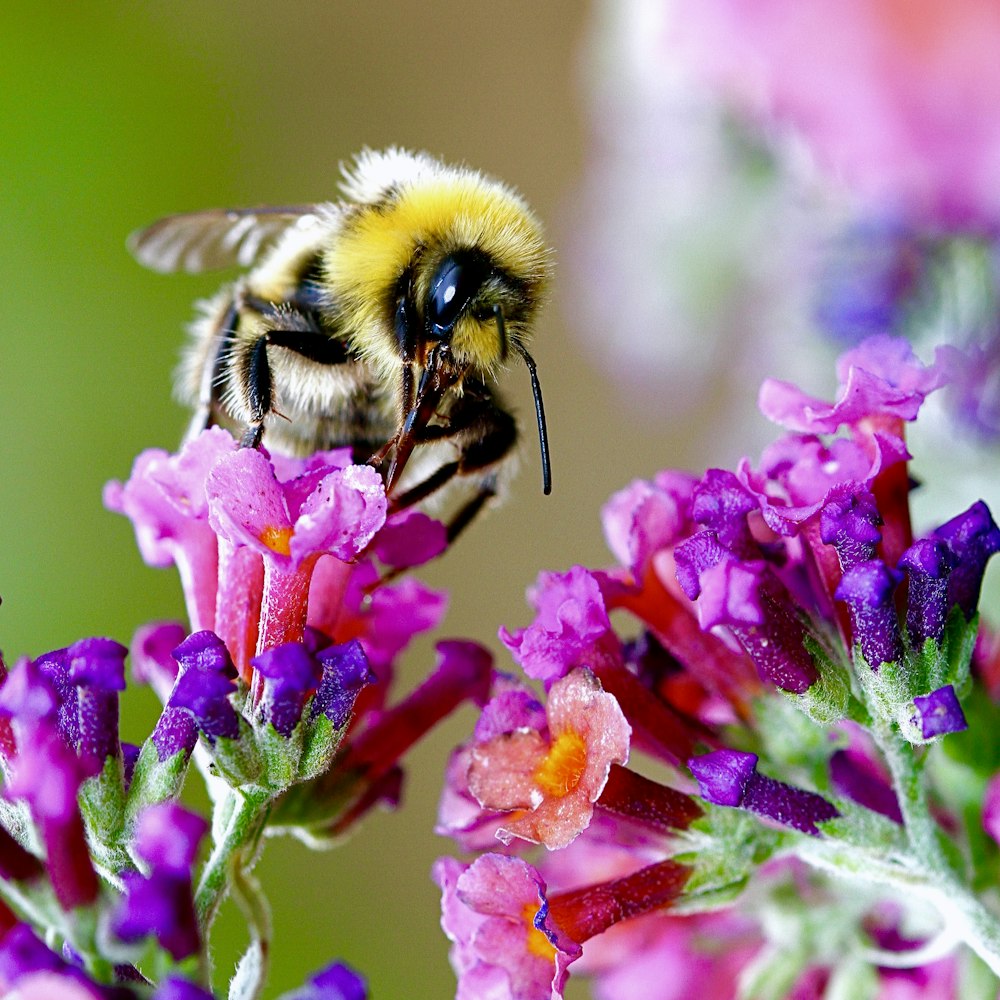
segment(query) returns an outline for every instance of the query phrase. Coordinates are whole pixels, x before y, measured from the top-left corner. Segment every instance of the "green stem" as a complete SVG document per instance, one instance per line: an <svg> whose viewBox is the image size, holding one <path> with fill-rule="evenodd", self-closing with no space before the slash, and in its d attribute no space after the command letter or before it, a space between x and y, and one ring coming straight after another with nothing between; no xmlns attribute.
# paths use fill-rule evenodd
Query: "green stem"
<svg viewBox="0 0 1000 1000"><path fill-rule="evenodd" d="M913 746L897 735L887 723L875 721L871 731L883 754L891 773L916 868L923 870L929 891L946 923L991 969L996 975L1000 976L1000 921L974 894L949 859L943 847L939 828L929 810L923 769Z"/></svg>
<svg viewBox="0 0 1000 1000"><path fill-rule="evenodd" d="M231 791L230 798L217 804L219 809L230 810L223 834L218 840L203 870L195 898L195 905L200 929L204 940L208 939L211 926L236 875L242 878L252 867L256 859L259 839L268 815L271 793L259 787Z"/></svg>

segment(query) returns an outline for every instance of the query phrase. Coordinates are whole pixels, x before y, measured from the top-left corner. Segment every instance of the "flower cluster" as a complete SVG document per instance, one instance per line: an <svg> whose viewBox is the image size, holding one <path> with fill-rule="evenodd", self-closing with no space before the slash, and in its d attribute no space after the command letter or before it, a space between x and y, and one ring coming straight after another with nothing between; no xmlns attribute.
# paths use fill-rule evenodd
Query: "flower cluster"
<svg viewBox="0 0 1000 1000"><path fill-rule="evenodd" d="M911 526L904 426L954 370L955 353L944 348L925 366L903 342L877 336L840 358L836 401L815 399L786 383L765 383L760 408L787 431L758 461L694 476L668 471L616 493L604 509L604 531L618 567L542 574L530 596L538 615L527 628L499 634L528 677L546 690L507 678L498 685L469 742L454 753L440 810L440 830L480 856L469 865L443 858L435 870L461 996L561 997L571 962L597 977L601 998L689 996L751 996L892 996L893 983L904 979L912 997L947 997L1000 969L1000 923L976 894L998 862L996 844L983 836L988 780L1000 767L995 749L959 759L944 753L965 731L995 725L996 708L985 692L996 669L984 642L976 655L979 592L987 561L1000 547L1000 531L981 502L915 540Z"/></svg>
<svg viewBox="0 0 1000 1000"><path fill-rule="evenodd" d="M414 636L439 624L446 598L400 573L439 554L447 545L445 526L416 511L391 511L382 481L372 467L351 465L346 451L320 453L303 460L273 459L261 451L239 448L227 432L210 428L173 455L151 450L139 456L129 482L108 484L105 502L132 520L143 556L151 565L175 565L180 572L191 625L157 622L139 629L131 650L133 676L159 694L163 709L141 747L121 742L118 697L125 688L126 647L108 638L89 639L14 665L0 687L0 764L3 770L0 834L3 843L0 984L25 996L148 997L183 1000L212 996L211 928L224 898L233 894L246 912L251 940L228 991L231 997L258 996L267 975L270 923L266 898L251 873L265 833L289 833L312 845L328 845L349 832L374 805L397 803L403 777L401 758L430 728L466 699L487 700L492 659L479 645L455 640L438 643L439 666L402 700L392 692L395 659ZM338 962L315 976L288 1000L363 1000L366 985L358 975ZM201 772L212 802L212 823L177 804L191 767Z"/></svg>

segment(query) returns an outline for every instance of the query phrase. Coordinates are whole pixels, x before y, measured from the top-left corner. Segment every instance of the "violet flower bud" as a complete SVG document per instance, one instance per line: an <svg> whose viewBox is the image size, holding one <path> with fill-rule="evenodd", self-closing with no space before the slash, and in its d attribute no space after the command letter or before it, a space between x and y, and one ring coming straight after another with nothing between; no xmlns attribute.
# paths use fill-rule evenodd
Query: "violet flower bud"
<svg viewBox="0 0 1000 1000"><path fill-rule="evenodd" d="M916 714L911 720L912 724L919 727L922 737L926 740L967 729L968 725L953 686L949 684L926 695L914 697Z"/></svg>
<svg viewBox="0 0 1000 1000"><path fill-rule="evenodd" d="M903 656L902 641L893 596L896 587L902 578L901 574L891 570L879 560L870 560L853 565L843 576L835 592L835 597L846 602L850 611L854 639L869 666L876 672L883 663L898 662Z"/></svg>
<svg viewBox="0 0 1000 1000"><path fill-rule="evenodd" d="M178 678L168 702L168 708L186 709L190 711L200 730L211 742L218 738L237 739L239 735L239 720L236 712L229 700L229 695L236 691L234 682L222 674L207 670L190 669L184 671Z"/></svg>
<svg viewBox="0 0 1000 1000"><path fill-rule="evenodd" d="M272 724L279 734L287 738L299 723L304 705L309 695L316 689L321 677L321 668L316 659L298 642L289 642L269 649L249 661L263 679L263 693L260 706L264 719Z"/></svg>
<svg viewBox="0 0 1000 1000"><path fill-rule="evenodd" d="M357 639L343 644L330 646L318 653L317 657L322 667L322 676L311 707L311 717L325 714L337 730L346 726L358 694L362 688L377 680L361 644Z"/></svg>
<svg viewBox="0 0 1000 1000"><path fill-rule="evenodd" d="M949 608L957 603L968 621L977 610L983 576L988 559L1000 549L1000 530L993 520L988 507L983 501L978 501L966 511L947 522L932 533L932 537L942 542L954 558L956 564L949 578L948 594Z"/></svg>
<svg viewBox="0 0 1000 1000"><path fill-rule="evenodd" d="M940 643L943 638L946 621L950 609L948 600L949 578L956 564L955 558L943 542L932 537L916 540L899 560L899 567L906 571L908 579L906 618L906 627L911 646L916 649L921 649L928 638Z"/></svg>
<svg viewBox="0 0 1000 1000"><path fill-rule="evenodd" d="M688 765L697 780L702 797L716 805L742 808L808 834L818 836L820 831L816 824L840 815L837 809L820 795L789 785L759 774L757 770L758 756L753 754L725 749L711 752L689 760Z"/></svg>
<svg viewBox="0 0 1000 1000"><path fill-rule="evenodd" d="M69 660L69 677L78 689L79 736L78 748L81 756L91 756L102 763L108 756L120 756L118 692L125 689L124 661L129 650L124 646L108 638L91 638L78 641L66 649Z"/></svg>

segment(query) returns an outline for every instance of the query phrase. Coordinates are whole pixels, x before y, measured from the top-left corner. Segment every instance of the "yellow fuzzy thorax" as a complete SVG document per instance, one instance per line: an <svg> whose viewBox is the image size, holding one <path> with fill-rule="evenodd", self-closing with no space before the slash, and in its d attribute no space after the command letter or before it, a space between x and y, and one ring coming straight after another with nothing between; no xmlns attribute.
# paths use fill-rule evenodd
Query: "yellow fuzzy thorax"
<svg viewBox="0 0 1000 1000"><path fill-rule="evenodd" d="M539 224L524 202L509 188L472 171L441 167L432 177L421 178L387 192L384 198L346 213L337 239L331 241L324 257L326 289L345 323L344 331L355 349L387 376L399 370L399 352L393 325L394 297L400 277L411 264L417 309L422 311L436 267L448 255L459 249L476 249L490 257L495 266L523 283L526 291L520 305L525 315L507 333L518 338L531 316L548 277L548 254ZM458 362L470 364L483 374L492 373L501 361L500 342L495 322L478 320L466 314L456 323L452 337L452 354Z"/></svg>

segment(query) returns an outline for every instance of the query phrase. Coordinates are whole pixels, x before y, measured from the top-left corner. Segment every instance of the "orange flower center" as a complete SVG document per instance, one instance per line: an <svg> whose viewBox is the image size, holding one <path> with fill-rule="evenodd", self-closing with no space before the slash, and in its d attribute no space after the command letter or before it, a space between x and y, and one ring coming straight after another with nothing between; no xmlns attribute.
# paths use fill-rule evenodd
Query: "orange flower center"
<svg viewBox="0 0 1000 1000"><path fill-rule="evenodd" d="M522 916L527 934L526 944L528 953L549 962L554 962L556 950L547 936L534 925L534 919L538 911L538 907L531 903L526 903L522 910Z"/></svg>
<svg viewBox="0 0 1000 1000"><path fill-rule="evenodd" d="M293 533L292 527L276 527L266 526L259 536L261 542L275 553L286 556L290 555L290 543Z"/></svg>
<svg viewBox="0 0 1000 1000"><path fill-rule="evenodd" d="M535 773L535 782L547 796L560 798L571 792L578 784L585 770L587 761L586 743L582 736L574 730L567 730L554 740L546 757Z"/></svg>

